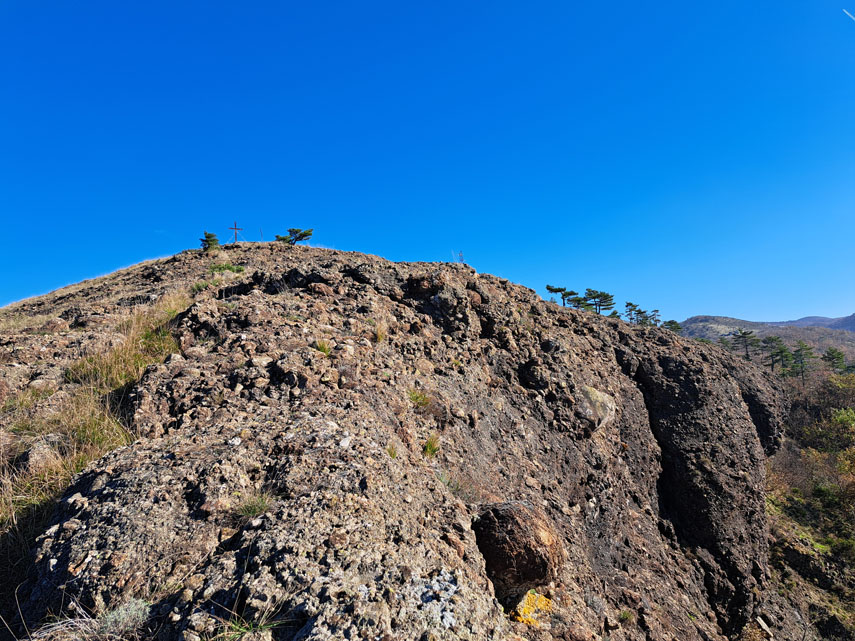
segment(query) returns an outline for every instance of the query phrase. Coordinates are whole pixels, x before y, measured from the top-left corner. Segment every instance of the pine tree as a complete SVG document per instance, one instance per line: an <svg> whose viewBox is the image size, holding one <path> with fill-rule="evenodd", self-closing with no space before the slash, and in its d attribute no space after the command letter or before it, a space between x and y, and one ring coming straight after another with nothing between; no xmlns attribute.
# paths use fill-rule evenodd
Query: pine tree
<svg viewBox="0 0 855 641"><path fill-rule="evenodd" d="M611 318L620 319L621 317L620 313L616 310L612 310L610 314L606 317Z"/></svg>
<svg viewBox="0 0 855 641"><path fill-rule="evenodd" d="M204 237L200 239L201 243L201 248L205 251L211 251L215 249L219 248L220 244L218 239L215 234L204 231Z"/></svg>
<svg viewBox="0 0 855 641"><path fill-rule="evenodd" d="M290 245L295 245L299 242L306 240L312 237L313 229L309 229L305 230L297 228L289 228L288 230L289 234L286 236L276 235L274 240Z"/></svg>
<svg viewBox="0 0 855 641"><path fill-rule="evenodd" d="M770 367L771 372L775 372L775 364L781 364L783 371L784 351L789 352L782 340L779 336L766 336L761 341L760 349L767 354L767 363Z"/></svg>
<svg viewBox="0 0 855 641"><path fill-rule="evenodd" d="M648 312L643 312L643 320L642 325L653 326L659 326L660 322L660 312L657 308Z"/></svg>
<svg viewBox="0 0 855 641"><path fill-rule="evenodd" d="M641 310L638 305L630 302L625 302L625 315L627 322L634 323L638 323L638 315Z"/></svg>
<svg viewBox="0 0 855 641"><path fill-rule="evenodd" d="M820 358L824 362L835 372L842 373L846 369L844 352L834 347L829 347Z"/></svg>
<svg viewBox="0 0 855 641"><path fill-rule="evenodd" d="M562 303L565 307L570 300L571 306L575 306L572 304L577 300L578 296L578 292L571 290L566 290L561 293Z"/></svg>
<svg viewBox="0 0 855 641"><path fill-rule="evenodd" d="M566 306L566 299L564 295L567 291L567 289L562 287L552 286L547 284L545 289L549 292L553 294L558 294L561 298L563 306Z"/></svg>
<svg viewBox="0 0 855 641"><path fill-rule="evenodd" d="M662 323L662 327L671 331L677 334L681 334L683 327L675 320L669 320Z"/></svg>
<svg viewBox="0 0 855 641"><path fill-rule="evenodd" d="M775 350L774 355L780 365L781 370L780 371L782 376L785 376L791 373L791 369L794 361L794 357L793 352L783 343Z"/></svg>
<svg viewBox="0 0 855 641"><path fill-rule="evenodd" d="M628 302L625 305L625 317L628 322L644 326L658 326L660 323L660 313L658 309L650 311L644 310L634 303Z"/></svg>
<svg viewBox="0 0 855 641"><path fill-rule="evenodd" d="M614 308L614 296L606 292L587 288L584 297L585 303L594 311L597 313L608 311Z"/></svg>
<svg viewBox="0 0 855 641"><path fill-rule="evenodd" d="M801 378L803 384L805 383L806 375L810 368L810 361L817 358L813 351L813 348L800 339L792 353L792 365L790 369L792 374Z"/></svg>
<svg viewBox="0 0 855 641"><path fill-rule="evenodd" d="M760 343L759 339L754 335L754 331L741 328L732 333L734 346L740 351L744 351L744 356L745 360L752 360L751 355L759 347Z"/></svg>
<svg viewBox="0 0 855 641"><path fill-rule="evenodd" d="M594 311L594 307L585 296L579 295L576 291L571 291L566 293L566 294L572 308L587 311Z"/></svg>
<svg viewBox="0 0 855 641"><path fill-rule="evenodd" d="M614 300L614 296L609 293L601 291L600 293L599 308L600 313L608 311L613 310L615 306Z"/></svg>

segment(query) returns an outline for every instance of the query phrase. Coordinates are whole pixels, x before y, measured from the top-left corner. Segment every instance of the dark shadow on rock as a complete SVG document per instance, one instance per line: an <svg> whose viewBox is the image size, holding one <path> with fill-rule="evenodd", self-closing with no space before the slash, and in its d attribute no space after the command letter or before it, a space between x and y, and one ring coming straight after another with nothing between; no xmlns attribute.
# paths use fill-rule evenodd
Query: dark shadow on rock
<svg viewBox="0 0 855 641"><path fill-rule="evenodd" d="M564 553L559 536L546 516L521 502L492 503L483 507L472 524L478 547L485 560L487 573L493 584L497 599L506 607L512 607L528 590L545 585L557 577L564 558Z"/></svg>

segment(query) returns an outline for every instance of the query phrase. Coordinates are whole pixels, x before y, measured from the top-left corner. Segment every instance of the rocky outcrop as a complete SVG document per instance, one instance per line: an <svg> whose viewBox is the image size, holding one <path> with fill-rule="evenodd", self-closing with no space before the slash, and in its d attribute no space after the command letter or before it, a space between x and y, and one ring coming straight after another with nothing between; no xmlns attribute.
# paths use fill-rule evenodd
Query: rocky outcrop
<svg viewBox="0 0 855 641"><path fill-rule="evenodd" d="M595 639L733 639L761 610L770 581L763 487L765 453L777 447L783 406L774 380L714 346L702 345L657 328L643 328L546 303L533 292L462 265L394 264L371 256L305 248L243 245L229 250L231 261L248 266L245 275L199 298L176 322L180 352L148 370L130 391L124 409L140 439L96 462L76 478L35 550L32 577L18 592L22 611L30 626L74 603L93 612L107 611L133 597L152 602L150 627L160 639L202 640L231 616L270 623L274 639ZM510 621L502 610L529 588L549 593L550 610L534 623ZM206 268L205 255L146 265L145 284L161 269L157 288ZM789 639L786 619L773 625L775 637Z"/></svg>

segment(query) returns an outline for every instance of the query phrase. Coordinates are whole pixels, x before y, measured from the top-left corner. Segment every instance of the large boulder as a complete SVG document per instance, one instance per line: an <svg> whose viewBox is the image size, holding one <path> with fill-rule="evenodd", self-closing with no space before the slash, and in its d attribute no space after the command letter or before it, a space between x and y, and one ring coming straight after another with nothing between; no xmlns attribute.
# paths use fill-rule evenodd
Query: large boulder
<svg viewBox="0 0 855 641"><path fill-rule="evenodd" d="M487 573L493 584L496 596L503 605L510 606L529 590L549 583L557 578L564 556L560 537L546 516L521 502L505 502L485 506L472 524L478 547L485 559Z"/></svg>

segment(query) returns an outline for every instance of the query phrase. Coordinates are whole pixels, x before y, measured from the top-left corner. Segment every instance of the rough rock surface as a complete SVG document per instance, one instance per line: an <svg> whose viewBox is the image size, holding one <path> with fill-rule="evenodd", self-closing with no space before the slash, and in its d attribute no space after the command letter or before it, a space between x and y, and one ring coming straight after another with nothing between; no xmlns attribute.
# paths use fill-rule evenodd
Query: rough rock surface
<svg viewBox="0 0 855 641"><path fill-rule="evenodd" d="M715 347L548 303L529 290L458 264L394 263L366 255L308 248L241 244L223 252L247 271L199 297L178 319L177 336L182 351L149 368L130 393L125 411L140 440L103 458L79 474L35 548L32 576L17 593L29 627L73 603L98 614L136 596L151 603L151 635L161 639L203 640L235 612L247 620L277 621L265 638L280 639L716 639L733 638L771 604L784 613L770 584L768 535L764 504L764 460L779 441L783 403L773 379ZM41 346L71 358L110 340L110 320L121 311L114 292L131 286L136 296L153 297L203 277L212 258L200 253L188 253L121 272L45 304L38 299L19 308L30 315L56 308L72 329L6 339L6 351L31 353ZM552 607L533 625L509 621L496 598L530 586L549 594ZM506 519L505 530L522 548L475 536L481 523L497 526L508 505L524 506L547 526L538 546L525 530L533 521ZM9 356L7 380L13 391L42 376L61 383L61 358L37 367ZM531 570L495 571L522 549L534 552ZM803 633L782 615L770 625L777 639L796 639ZM251 498L263 507L247 515Z"/></svg>
<svg viewBox="0 0 855 641"><path fill-rule="evenodd" d="M520 501L486 505L472 522L478 546L485 559L487 572L499 601L509 607L513 607L527 591L548 584L557 579L564 557L560 537L546 518Z"/></svg>

